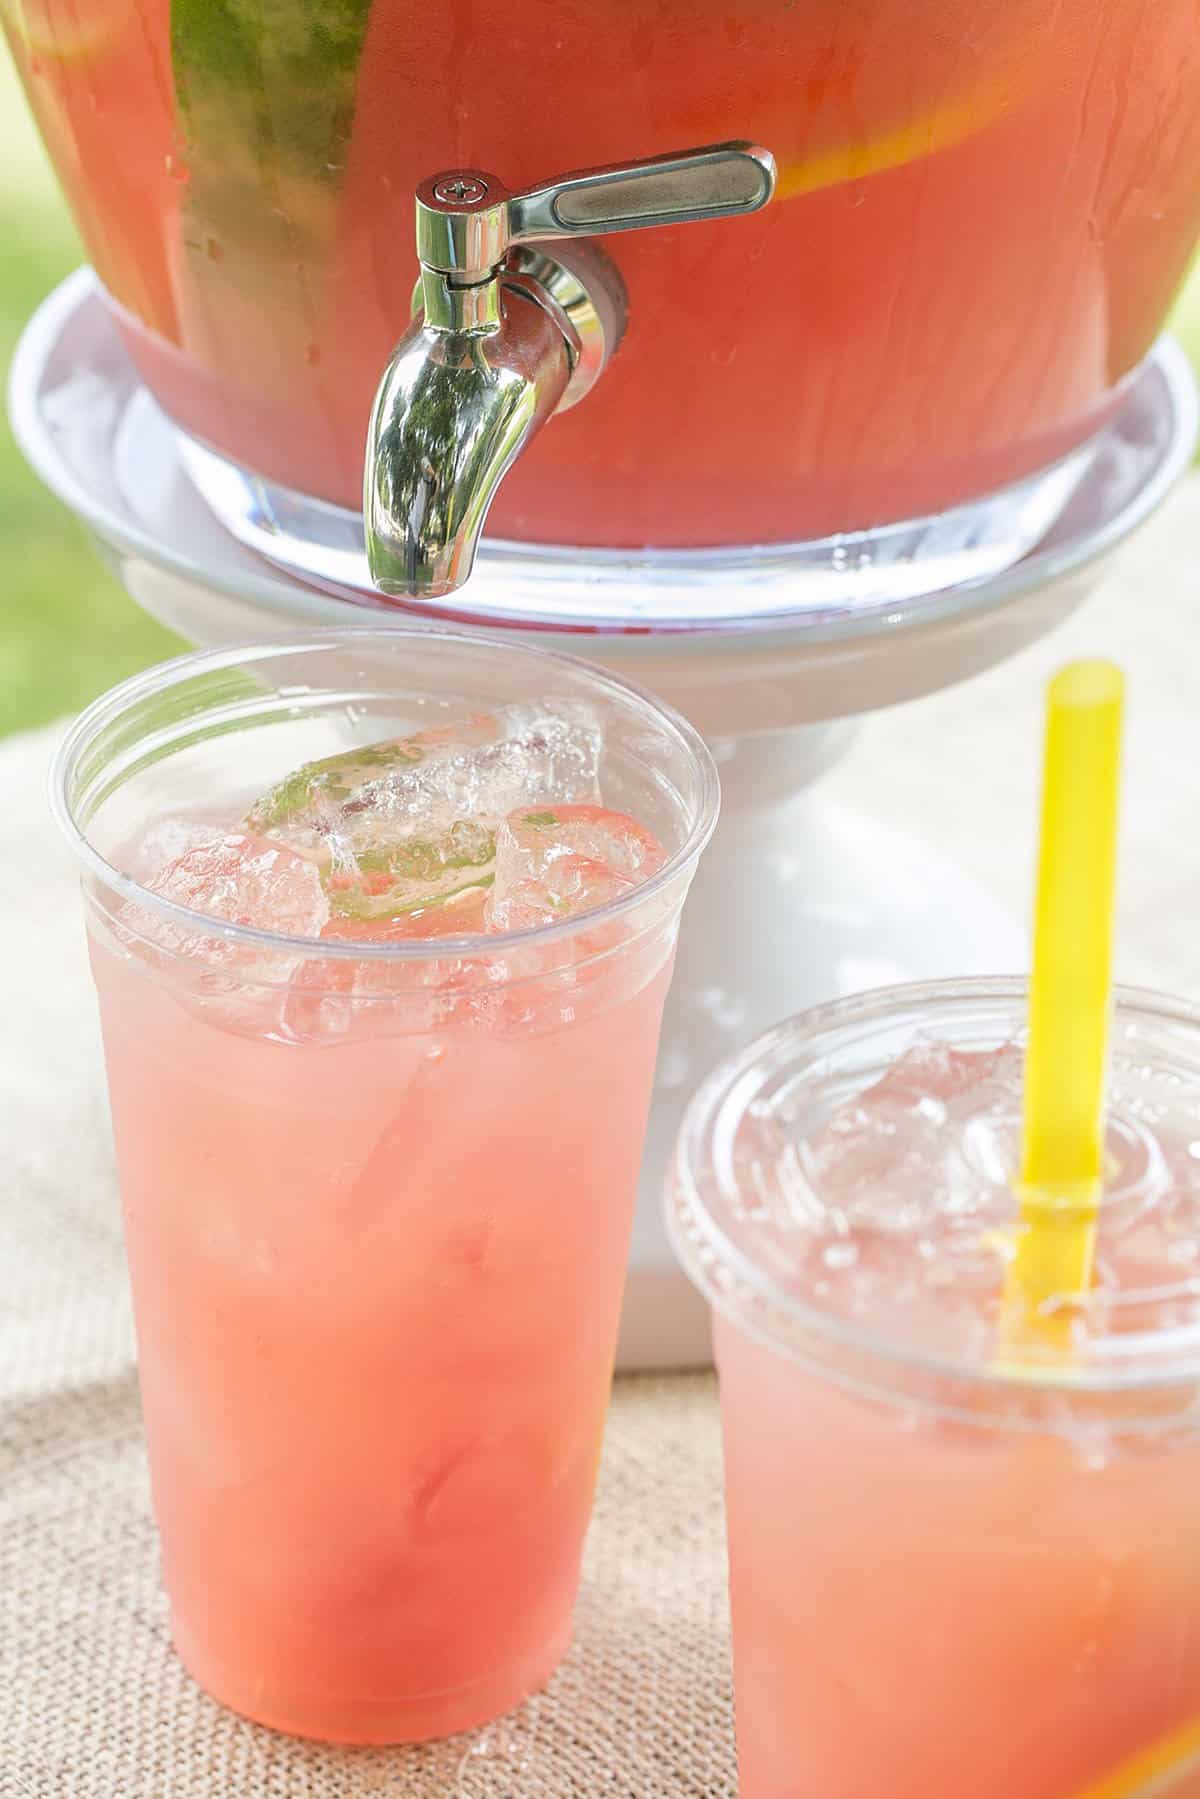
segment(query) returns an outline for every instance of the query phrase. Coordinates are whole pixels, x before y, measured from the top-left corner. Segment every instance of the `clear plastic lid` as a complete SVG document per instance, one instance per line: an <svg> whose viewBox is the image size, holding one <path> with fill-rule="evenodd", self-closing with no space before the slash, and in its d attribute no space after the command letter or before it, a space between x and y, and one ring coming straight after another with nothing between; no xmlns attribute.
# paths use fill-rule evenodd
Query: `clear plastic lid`
<svg viewBox="0 0 1200 1799"><path fill-rule="evenodd" d="M1173 1417L1200 1375L1200 1010L1156 994L1120 991L1112 1031L1106 1183L1094 1289L1071 1307L1071 1348L1067 1357L1035 1344L1001 1348L1001 1288L1018 1214L1013 1182L1019 1153L1025 988L1018 979L975 979L886 989L809 1011L766 1034L715 1073L694 1098L681 1132L668 1199L670 1233L690 1276L718 1311L742 1330L787 1356L872 1388L921 1394L972 1412L1041 1413L1068 1395L1073 1409L1127 1395L1129 1414L1161 1414L1157 1393Z"/></svg>

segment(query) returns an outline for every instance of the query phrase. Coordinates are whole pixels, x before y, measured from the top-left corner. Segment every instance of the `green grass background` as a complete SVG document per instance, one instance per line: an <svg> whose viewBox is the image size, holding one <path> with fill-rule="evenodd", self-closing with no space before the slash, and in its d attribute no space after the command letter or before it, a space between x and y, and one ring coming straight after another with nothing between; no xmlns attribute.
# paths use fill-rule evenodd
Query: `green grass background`
<svg viewBox="0 0 1200 1799"><path fill-rule="evenodd" d="M0 426L0 544L5 574L0 631L0 734L31 727L80 707L114 681L179 649L178 641L139 610L99 562L74 518L44 489L25 464L5 425ZM21 329L38 302L82 259L78 242L53 180L5 51L0 47L0 363L6 370ZM1200 368L1200 266L1181 299L1174 325Z"/></svg>

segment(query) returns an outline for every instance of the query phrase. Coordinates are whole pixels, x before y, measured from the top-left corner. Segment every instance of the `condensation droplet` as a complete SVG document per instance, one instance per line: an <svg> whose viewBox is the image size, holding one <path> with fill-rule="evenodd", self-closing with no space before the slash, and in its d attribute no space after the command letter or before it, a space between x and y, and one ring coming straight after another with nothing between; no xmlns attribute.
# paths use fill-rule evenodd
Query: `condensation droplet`
<svg viewBox="0 0 1200 1799"><path fill-rule="evenodd" d="M846 1269L854 1266L858 1260L858 1250L855 1244L850 1242L836 1242L826 1246L822 1253L822 1259L826 1267L833 1270Z"/></svg>

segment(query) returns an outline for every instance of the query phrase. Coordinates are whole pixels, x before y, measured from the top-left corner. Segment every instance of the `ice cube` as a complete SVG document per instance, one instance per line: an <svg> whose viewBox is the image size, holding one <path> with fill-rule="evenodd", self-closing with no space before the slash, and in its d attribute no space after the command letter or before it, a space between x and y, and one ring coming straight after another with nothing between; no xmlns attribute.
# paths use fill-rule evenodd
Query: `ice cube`
<svg viewBox="0 0 1200 1799"><path fill-rule="evenodd" d="M587 802L552 806L521 807L510 813L497 830L495 877L486 909L491 930L500 932L529 928L587 912L631 891L657 873L665 861L665 851L652 834L628 816Z"/></svg>
<svg viewBox="0 0 1200 1799"><path fill-rule="evenodd" d="M309 956L297 965L284 1011L284 1032L293 1041L326 1042L434 1032L450 1024L483 976L479 959L439 951L421 959ZM322 941L363 945L397 945L431 939L482 935L486 929L484 916L485 890L476 888L394 917L359 918L331 915L321 934Z"/></svg>
<svg viewBox="0 0 1200 1799"><path fill-rule="evenodd" d="M547 702L539 706L515 705L413 736L358 749L308 765L289 776L252 808L247 824L314 860L323 873L334 914L361 919L392 917L489 884L493 873L496 826L513 807L596 798L601 735L588 708L568 702Z"/></svg>
<svg viewBox="0 0 1200 1799"><path fill-rule="evenodd" d="M528 1511L530 1493L548 1495L561 1471L555 1468L548 1431L507 1430L495 1423L487 1430L430 1448L411 1496L412 1529L442 1541L485 1535L497 1517L518 1518Z"/></svg>
<svg viewBox="0 0 1200 1799"><path fill-rule="evenodd" d="M852 1230L867 1230L885 1235L916 1236L946 1220L968 1218L977 1238L980 1220L1009 1216L1013 1205L1006 1186L998 1186L982 1159L964 1154L967 1118L1019 1102L1020 1054L1009 1045L989 1051L967 1051L943 1045L919 1043L902 1055L874 1085L834 1112L821 1130L800 1147L806 1178L827 1206L836 1208Z"/></svg>
<svg viewBox="0 0 1200 1799"><path fill-rule="evenodd" d="M875 1082L832 1110L823 1122L789 1109L788 1100L767 1108L766 1130L752 1107L739 1133L738 1180L745 1199L743 1227L761 1234L755 1253L784 1285L831 1314L868 1321L877 1334L960 1356L991 1357L1000 1323L1005 1268L1013 1253L1018 1213L1023 1054L1012 1042L987 1051L919 1041ZM1083 1298L1073 1292L1052 1303L1068 1313L1079 1342L1114 1332L1192 1325L1200 1312L1200 1283L1192 1255L1200 1232L1200 1184L1192 1181L1194 1124L1160 1092L1154 1102L1156 1124L1145 1121L1150 1082L1139 1069L1131 1081L1118 1056L1112 1074L1094 1284Z"/></svg>
<svg viewBox="0 0 1200 1799"><path fill-rule="evenodd" d="M918 1039L894 1064L871 1090L872 1097L906 1098L919 1106L927 1100L944 1109L963 1096L968 1096L971 1113L977 1115L986 1100L989 1107L1000 1097L1007 1108L1018 1094L1023 1067L1023 1050L1011 1042L986 1050L964 1050L951 1045Z"/></svg>
<svg viewBox="0 0 1200 1799"><path fill-rule="evenodd" d="M500 733L498 720L490 714L475 714L452 725L359 747L302 766L282 779L249 810L247 825L263 833L285 835L302 844L310 834L314 848L322 847L330 820L377 803L382 811L390 794L406 792L419 795L433 790L445 765L481 746L491 744Z"/></svg>
<svg viewBox="0 0 1200 1799"><path fill-rule="evenodd" d="M190 851L219 842L227 833L227 826L197 817L168 815L153 822L140 831L135 841L119 852L116 859L119 866L141 884L147 885L169 865L177 861Z"/></svg>
<svg viewBox="0 0 1200 1799"><path fill-rule="evenodd" d="M145 883L148 891L215 920L300 937L318 938L331 912L317 866L279 843L240 833L231 833L184 851ZM182 953L229 961L231 948L201 932L156 917L149 929L155 943Z"/></svg>
<svg viewBox="0 0 1200 1799"><path fill-rule="evenodd" d="M179 1004L215 1028L258 1038L288 1034L280 1019L292 977L307 958L302 944L292 949L266 946L225 936L182 917L165 916L144 902L130 901L123 908L115 930L116 941L155 962L161 955L170 967L170 992ZM228 832L175 858L143 883L146 890L219 924L234 924L318 941L330 912L317 867L280 844L238 832ZM177 958L186 959L186 972Z"/></svg>

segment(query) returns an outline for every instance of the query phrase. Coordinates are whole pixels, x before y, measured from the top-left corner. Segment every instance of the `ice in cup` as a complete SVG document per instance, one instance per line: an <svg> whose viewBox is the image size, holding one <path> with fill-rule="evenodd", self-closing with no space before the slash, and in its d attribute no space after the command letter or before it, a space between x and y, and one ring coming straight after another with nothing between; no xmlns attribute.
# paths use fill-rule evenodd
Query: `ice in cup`
<svg viewBox="0 0 1200 1799"><path fill-rule="evenodd" d="M1019 981L969 980L885 990L809 1012L770 1032L713 1076L694 1100L681 1133L668 1208L675 1246L712 1305L723 1422L741 1799L1194 1799L1200 1792L1200 1009L1149 993L1119 992L1112 1028L1104 1186L1092 1289L1062 1302L1071 1342L1007 1337L1001 1295L1017 1212L1012 1183L1020 1152L1026 992Z"/></svg>
<svg viewBox="0 0 1200 1799"><path fill-rule="evenodd" d="M718 803L713 763L691 727L638 691L574 659L435 630L351 630L181 659L119 686L82 716L55 771L58 811L80 859L109 1078L154 1499L176 1646L195 1678L233 1709L287 1731L347 1742L422 1740L488 1721L545 1683L566 1648L603 1429L644 1126L680 908Z"/></svg>

